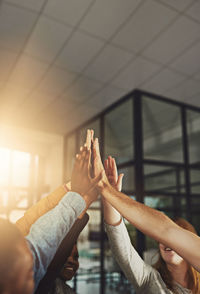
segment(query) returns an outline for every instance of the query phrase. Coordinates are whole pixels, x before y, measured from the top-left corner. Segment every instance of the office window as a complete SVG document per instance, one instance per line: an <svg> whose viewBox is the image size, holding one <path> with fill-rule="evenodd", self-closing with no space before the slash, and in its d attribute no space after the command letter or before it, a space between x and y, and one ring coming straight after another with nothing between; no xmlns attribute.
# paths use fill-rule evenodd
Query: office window
<svg viewBox="0 0 200 294"><path fill-rule="evenodd" d="M191 189L191 193L194 194L198 194L200 191L200 168L191 168L190 171L190 177Z"/></svg>
<svg viewBox="0 0 200 294"><path fill-rule="evenodd" d="M22 216L24 212L29 206L33 204L38 195L36 195L38 191L36 187L38 183L38 155L34 155L29 153L16 150L12 150L7 148L0 148L0 159L1 163L0 168L0 213L2 217L6 217L15 222L18 218Z"/></svg>
<svg viewBox="0 0 200 294"><path fill-rule="evenodd" d="M180 108L175 105L170 104L165 102L147 98L143 96L142 101L142 105L143 113L142 111L143 121L143 136L144 158L147 159L159 160L177 162L183 162L182 136L181 119L181 115Z"/></svg>
<svg viewBox="0 0 200 294"><path fill-rule="evenodd" d="M184 177L182 169L178 167L172 167L159 165L145 164L144 167L144 177L145 191L160 191L171 192L176 193L185 192Z"/></svg>
<svg viewBox="0 0 200 294"><path fill-rule="evenodd" d="M79 262L80 264L77 279L77 292L80 293L86 291L87 287L87 283L94 286L95 293L99 291L100 287L99 281L100 279L100 245L99 247L101 235L100 226L101 218L100 201L98 200L93 203L87 212L90 218L89 222L83 230L80 235L78 239ZM85 281L86 283L82 282Z"/></svg>
<svg viewBox="0 0 200 294"><path fill-rule="evenodd" d="M188 135L189 153L189 157L190 163L193 163L200 162L200 147L199 149L200 143L200 112L197 112L189 110L187 112L187 129Z"/></svg>
<svg viewBox="0 0 200 294"><path fill-rule="evenodd" d="M199 236L200 232L200 217L199 213L193 213L192 216L192 224L195 228Z"/></svg>
<svg viewBox="0 0 200 294"><path fill-rule="evenodd" d="M162 196L145 196L144 200L144 204L153 208L158 209L164 212L167 210L172 210L173 208L173 198L169 196L164 196L160 195Z"/></svg>
<svg viewBox="0 0 200 294"><path fill-rule="evenodd" d="M12 184L16 186L27 187L30 183L30 169L31 159L31 155L28 153L17 151L13 151L12 160Z"/></svg>
<svg viewBox="0 0 200 294"><path fill-rule="evenodd" d="M104 139L105 153L105 157L111 155L116 158L118 164L126 162L133 159L133 115L133 111L132 98L119 106L115 108L107 114L105 116L105 135Z"/></svg>
<svg viewBox="0 0 200 294"><path fill-rule="evenodd" d="M144 194L144 203L164 213L172 218L176 216L186 218L189 214L199 233L200 233L199 219L200 203L200 138L200 112L191 110L180 103L171 103L169 100L138 90L132 92L132 97L128 96L118 104L112 107L107 109L91 122L78 129L74 135L76 139L76 146L80 146L84 143L86 134L86 129L91 128L95 129L96 136L100 136L100 121L101 123L101 130L104 137L100 139L100 144L104 153L105 158L110 155L116 159L119 174L124 172L122 191L134 199L142 195L136 195L135 174L135 166L136 162L134 144L134 138L135 130L142 139L143 150L143 156L137 163L143 172L138 179L141 183L141 189ZM101 212L99 202L95 203L92 212L91 217L96 219L88 228L87 237L81 246L80 251L85 245L86 251L81 253L86 255L85 269L79 270L78 281L78 290L81 291L83 283L81 282L82 276L85 280L87 286L90 282L94 284L94 292L101 292L100 279L105 278L105 285L104 293L107 293L107 287L118 284L123 284L123 293L132 293L130 283L124 282L118 266L115 262L112 256L109 244L101 228ZM141 248L146 248L148 252L144 252L145 257L152 263L158 247L157 242L148 237L140 238L137 230L132 225L125 221L133 245L140 243ZM183 137L182 112L184 106L186 110L186 116L188 140L189 160L189 167L185 164L185 160L183 154ZM141 99L142 113L142 133L134 123L134 113L140 110L136 102L133 106L134 99ZM89 279L89 274L86 268L86 264L92 260L93 267L91 279ZM190 179L189 186L192 195L186 194L186 176L189 172ZM103 253L100 240L96 244L94 239L99 237L104 239L104 248ZM104 255L104 264L99 258ZM191 203L191 210L189 211L189 203ZM99 268L103 270L103 276ZM94 260L98 257L98 262ZM116 279L114 283L112 279Z"/></svg>
<svg viewBox="0 0 200 294"><path fill-rule="evenodd" d="M119 174L123 173L124 175L122 182L122 190L125 191L129 191L127 192L134 191L135 189L135 171L133 166L129 166L131 167L125 167L118 170L118 174Z"/></svg>

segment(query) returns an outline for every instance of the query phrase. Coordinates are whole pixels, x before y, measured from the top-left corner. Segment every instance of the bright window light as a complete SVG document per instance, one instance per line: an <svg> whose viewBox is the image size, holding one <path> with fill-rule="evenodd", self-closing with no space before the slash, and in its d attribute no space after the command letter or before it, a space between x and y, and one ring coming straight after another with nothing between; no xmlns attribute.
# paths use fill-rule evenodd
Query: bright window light
<svg viewBox="0 0 200 294"><path fill-rule="evenodd" d="M0 186L8 186L9 184L9 179L10 163L10 159L11 151L9 149L5 148L0 148Z"/></svg>
<svg viewBox="0 0 200 294"><path fill-rule="evenodd" d="M13 186L28 187L30 183L29 184L30 176L30 169L31 157L29 153L22 152L18 151L13 151L12 155L12 184Z"/></svg>
<svg viewBox="0 0 200 294"><path fill-rule="evenodd" d="M30 185L30 179L31 173L30 175L31 163L31 154L29 153L13 150L6 148L0 148L0 207L12 207L17 202L20 207L24 205L27 207L27 204ZM22 203L19 202L22 201Z"/></svg>

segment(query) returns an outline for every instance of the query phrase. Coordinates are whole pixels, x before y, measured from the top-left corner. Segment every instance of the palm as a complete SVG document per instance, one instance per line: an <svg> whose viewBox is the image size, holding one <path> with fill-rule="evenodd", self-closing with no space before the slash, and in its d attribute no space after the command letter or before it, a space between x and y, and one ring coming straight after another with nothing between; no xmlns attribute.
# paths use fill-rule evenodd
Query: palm
<svg viewBox="0 0 200 294"><path fill-rule="evenodd" d="M116 189L116 190L121 191L122 186L122 182L123 174L120 174L118 177L118 173L116 164L115 159L110 156L109 156L107 160L105 160L105 165L104 163L105 169L105 171L110 184Z"/></svg>
<svg viewBox="0 0 200 294"><path fill-rule="evenodd" d="M89 160L90 154L86 148L84 147L76 158L76 160L73 169L71 179L72 190L79 193L84 195L88 189L88 188L90 185L89 166Z"/></svg>
<svg viewBox="0 0 200 294"><path fill-rule="evenodd" d="M76 155L76 160L73 169L72 173L71 182L72 190L82 195L87 195L92 203L94 201L98 198L98 193L95 187L97 184L101 179L101 174L99 174L99 178L97 177L93 179L92 179L90 175L91 163L90 165L91 159L91 150L88 145L89 144L85 144L85 146L80 148L80 153Z"/></svg>
<svg viewBox="0 0 200 294"><path fill-rule="evenodd" d="M96 138L93 144L93 154L94 160L93 158L94 162L93 161L94 169L94 175L97 176L101 173L104 169L101 159L99 148L99 146L98 139Z"/></svg>

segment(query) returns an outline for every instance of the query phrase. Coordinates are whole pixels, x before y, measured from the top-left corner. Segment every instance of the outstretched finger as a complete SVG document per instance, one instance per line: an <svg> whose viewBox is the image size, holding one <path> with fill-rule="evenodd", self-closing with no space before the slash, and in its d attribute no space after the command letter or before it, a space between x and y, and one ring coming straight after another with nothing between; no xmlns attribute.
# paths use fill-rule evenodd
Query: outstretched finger
<svg viewBox="0 0 200 294"><path fill-rule="evenodd" d="M112 167L112 158L110 155L108 158L109 166L108 167L109 175L113 175L113 173L112 170L113 172Z"/></svg>
<svg viewBox="0 0 200 294"><path fill-rule="evenodd" d="M107 158L104 162L104 166L106 174L107 176L108 174L108 160Z"/></svg>
<svg viewBox="0 0 200 294"><path fill-rule="evenodd" d="M81 147L80 150L80 155L79 153L80 157L80 169L82 169L84 164L85 158L87 151L87 147L85 146L83 147Z"/></svg>
<svg viewBox="0 0 200 294"><path fill-rule="evenodd" d="M102 169L104 168L103 165L101 158L99 146L99 143L98 138L95 138L93 145L93 150L94 160L97 159L99 163L100 164Z"/></svg>
<svg viewBox="0 0 200 294"><path fill-rule="evenodd" d="M95 138L93 145L94 158L95 157L100 157L100 153L99 146L98 138Z"/></svg>
<svg viewBox="0 0 200 294"><path fill-rule="evenodd" d="M83 161L83 165L82 168L83 172L89 174L90 162L91 153L91 149L88 150L87 148L86 153L86 154Z"/></svg>
<svg viewBox="0 0 200 294"><path fill-rule="evenodd" d="M87 132L86 140L85 144L89 150L91 147L92 134L90 129L88 129Z"/></svg>
<svg viewBox="0 0 200 294"><path fill-rule="evenodd" d="M107 177L111 185L115 186L116 185L116 181L113 175L112 164L112 158L110 155L108 158L108 168L106 172Z"/></svg>
<svg viewBox="0 0 200 294"><path fill-rule="evenodd" d="M94 130L91 129L90 132L91 130L91 140L93 143L94 139Z"/></svg>
<svg viewBox="0 0 200 294"><path fill-rule="evenodd" d="M114 158L112 158L112 171L113 175L116 180L117 183L118 175L118 174L116 162Z"/></svg>
<svg viewBox="0 0 200 294"><path fill-rule="evenodd" d="M121 191L122 189L122 182L124 175L123 173L119 175L117 182L117 187L118 191Z"/></svg>

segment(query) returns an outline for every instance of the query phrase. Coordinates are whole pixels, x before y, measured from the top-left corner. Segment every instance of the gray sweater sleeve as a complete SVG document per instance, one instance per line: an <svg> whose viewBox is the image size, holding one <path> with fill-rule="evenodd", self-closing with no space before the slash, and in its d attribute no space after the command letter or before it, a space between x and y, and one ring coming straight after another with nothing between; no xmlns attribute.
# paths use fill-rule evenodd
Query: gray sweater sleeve
<svg viewBox="0 0 200 294"><path fill-rule="evenodd" d="M143 260L136 251L132 245L126 228L123 221L117 226L113 226L106 224L105 225L109 240L112 252L116 260L125 274L127 278L133 285L136 290L146 288L148 284L152 278L152 274L154 274L154 269L143 261Z"/></svg>
<svg viewBox="0 0 200 294"><path fill-rule="evenodd" d="M35 288L37 288L39 282L42 278L46 272L47 268L56 252L61 242L70 229L77 218L85 208L86 204L83 198L78 194L74 192L68 192L62 199L56 207L48 212L44 215L39 218L32 226L30 232L26 238L28 242L34 258Z"/></svg>

